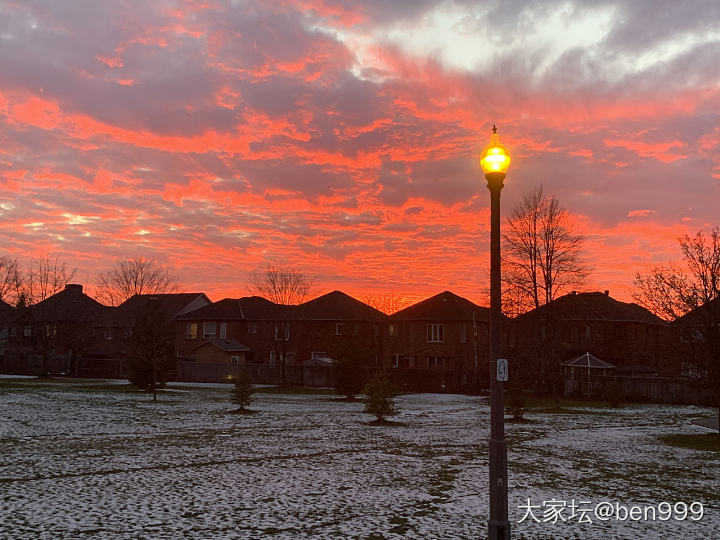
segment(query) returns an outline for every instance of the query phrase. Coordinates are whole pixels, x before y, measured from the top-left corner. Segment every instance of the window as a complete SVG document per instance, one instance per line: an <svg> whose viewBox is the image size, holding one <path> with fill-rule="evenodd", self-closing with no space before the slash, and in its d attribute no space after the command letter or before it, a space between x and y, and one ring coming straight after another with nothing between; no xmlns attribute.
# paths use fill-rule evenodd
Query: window
<svg viewBox="0 0 720 540"><path fill-rule="evenodd" d="M444 342L444 324L427 324L427 342Z"/></svg>
<svg viewBox="0 0 720 540"><path fill-rule="evenodd" d="M198 327L197 323L187 323L186 328L186 339L196 339L197 337L197 331Z"/></svg>
<svg viewBox="0 0 720 540"><path fill-rule="evenodd" d="M289 330L290 323L275 323L275 340L289 340L290 333Z"/></svg>
<svg viewBox="0 0 720 540"><path fill-rule="evenodd" d="M376 325L374 325L373 328L373 332L375 337L378 337L379 335L379 327Z"/></svg>
<svg viewBox="0 0 720 540"><path fill-rule="evenodd" d="M29 325L25 325L23 331L24 338L25 337L31 337L32 335L32 327Z"/></svg>
<svg viewBox="0 0 720 540"><path fill-rule="evenodd" d="M239 356L235 355L232 355L231 358L231 363L234 364L239 364Z"/></svg>
<svg viewBox="0 0 720 540"><path fill-rule="evenodd" d="M398 334L398 329L396 324L390 324L388 328L388 332L390 336L397 336Z"/></svg>
<svg viewBox="0 0 720 540"><path fill-rule="evenodd" d="M257 332L257 327L256 323L248 323L248 334L256 334Z"/></svg>
<svg viewBox="0 0 720 540"><path fill-rule="evenodd" d="M12 337L17 335L17 327L14 326L10 328L10 336Z"/></svg>
<svg viewBox="0 0 720 540"><path fill-rule="evenodd" d="M322 358L326 358L327 356L327 352L324 352L315 351L311 352L311 359Z"/></svg>
<svg viewBox="0 0 720 540"><path fill-rule="evenodd" d="M176 348L176 355L178 359L180 359L184 358L184 352L182 349L178 348L177 350Z"/></svg>
<svg viewBox="0 0 720 540"><path fill-rule="evenodd" d="M275 364L277 363L276 352L274 351L270 351L269 356L270 362L271 364Z"/></svg>
<svg viewBox="0 0 720 540"><path fill-rule="evenodd" d="M341 336L344 334L344 324L342 323L336 323L336 335Z"/></svg>
<svg viewBox="0 0 720 540"><path fill-rule="evenodd" d="M359 326L356 322L354 325L354 335L358 335L359 333Z"/></svg>
<svg viewBox="0 0 720 540"><path fill-rule="evenodd" d="M211 340L216 338L217 332L217 323L213 322L204 322L203 325L203 338Z"/></svg>
<svg viewBox="0 0 720 540"><path fill-rule="evenodd" d="M110 341L113 339L112 330L111 328L106 328L108 327L104 328L104 338L106 341Z"/></svg>
<svg viewBox="0 0 720 540"><path fill-rule="evenodd" d="M128 327L124 327L123 330L123 335L122 339L124 340L128 340L131 336L132 338L132 328Z"/></svg>
<svg viewBox="0 0 720 540"><path fill-rule="evenodd" d="M460 337L459 339L460 343L466 343L467 341L467 326L461 323L460 328Z"/></svg>
<svg viewBox="0 0 720 540"><path fill-rule="evenodd" d="M392 367L395 368L399 368L400 366L400 359L401 355L399 354L394 354L393 357L393 363Z"/></svg>
<svg viewBox="0 0 720 540"><path fill-rule="evenodd" d="M227 337L227 324L226 322L222 322L221 321L219 331L220 329L220 339L226 339Z"/></svg>
<svg viewBox="0 0 720 540"><path fill-rule="evenodd" d="M440 369L444 368L444 360L446 360L442 357L428 357L428 365L429 369Z"/></svg>
<svg viewBox="0 0 720 540"><path fill-rule="evenodd" d="M295 359L295 353L293 352L288 352L286 353L281 353L281 359L285 359L284 360L286 364L293 363L294 363Z"/></svg>

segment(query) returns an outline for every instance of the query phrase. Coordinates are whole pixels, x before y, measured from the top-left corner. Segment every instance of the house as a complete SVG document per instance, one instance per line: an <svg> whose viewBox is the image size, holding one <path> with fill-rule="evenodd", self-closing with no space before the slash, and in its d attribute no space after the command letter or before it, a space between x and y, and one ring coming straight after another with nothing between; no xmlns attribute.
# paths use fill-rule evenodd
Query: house
<svg viewBox="0 0 720 540"><path fill-rule="evenodd" d="M12 306L1 300L0 301L0 355L8 342L9 328L9 322L16 316L16 310Z"/></svg>
<svg viewBox="0 0 720 540"><path fill-rule="evenodd" d="M705 378L712 377L714 369L720 371L720 297L719 297L685 314L671 323L673 330L673 343L677 350L679 360L677 368L680 376L696 378Z"/></svg>
<svg viewBox="0 0 720 540"><path fill-rule="evenodd" d="M490 308L480 306L449 291L445 291L392 314L389 318L387 333L384 338L387 364L396 370L395 378L400 387L425 391L460 391L477 390L489 387L489 332Z"/></svg>
<svg viewBox="0 0 720 540"><path fill-rule="evenodd" d="M97 349L97 353L110 357L121 357L127 354L131 336L139 314L147 307L147 303L152 300L158 302L159 310L167 322L172 321L175 317L211 304L209 299L204 293L192 292L190 293L143 294L133 295L117 307L108 308L103 318L99 322L102 332L102 340Z"/></svg>
<svg viewBox="0 0 720 540"><path fill-rule="evenodd" d="M63 290L34 305L16 310L15 314L9 323L8 343L10 347L29 348L35 351L42 359L42 366L33 364L38 372L78 372L78 357L95 349L100 338L100 328L99 321L103 320L110 308L98 302L83 292L83 286L79 284L67 284ZM23 359L32 363L28 358Z"/></svg>
<svg viewBox="0 0 720 540"><path fill-rule="evenodd" d="M516 318L511 328L509 353L525 379L540 381L552 371L551 367L565 360L588 352L618 367L633 364L642 364L662 373L673 372L675 359L669 339L669 324L637 304L622 302L614 299L606 292L572 292Z"/></svg>
<svg viewBox="0 0 720 540"><path fill-rule="evenodd" d="M329 357L336 358L350 348L359 351L369 363L379 363L381 358L381 327L387 316L338 290L296 306L279 305L258 296L235 299L227 298L199 309L176 316L176 346L181 363L200 362L197 351L211 350L200 346L206 342L232 340L246 347L245 358L247 363L256 366L252 368L254 379L269 382L285 381L301 384L306 381L304 363L313 364L312 360ZM208 365L195 368L195 372L208 373ZM191 366L183 366L183 374L190 375Z"/></svg>

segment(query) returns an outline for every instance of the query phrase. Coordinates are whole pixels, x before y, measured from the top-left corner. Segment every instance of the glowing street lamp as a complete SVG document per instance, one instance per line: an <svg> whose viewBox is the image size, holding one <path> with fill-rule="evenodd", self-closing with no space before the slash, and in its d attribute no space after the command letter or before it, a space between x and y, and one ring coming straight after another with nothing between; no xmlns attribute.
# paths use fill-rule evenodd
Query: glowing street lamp
<svg viewBox="0 0 720 540"><path fill-rule="evenodd" d="M480 164L486 178L491 197L490 320L490 363L491 385L491 430L489 448L489 475L490 515L488 523L488 539L493 540L510 540L510 526L508 518L507 467L507 449L504 431L504 384L501 379L498 361L502 354L502 339L500 241L500 196L510 159L509 153L501 143L494 124L493 132L487 145L480 156Z"/></svg>

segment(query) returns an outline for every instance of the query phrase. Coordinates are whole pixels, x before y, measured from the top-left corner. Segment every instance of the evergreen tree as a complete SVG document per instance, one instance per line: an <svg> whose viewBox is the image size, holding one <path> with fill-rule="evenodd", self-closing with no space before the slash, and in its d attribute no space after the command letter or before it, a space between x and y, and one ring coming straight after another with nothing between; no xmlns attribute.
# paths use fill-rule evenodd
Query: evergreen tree
<svg viewBox="0 0 720 540"><path fill-rule="evenodd" d="M246 370L242 370L234 382L234 387L231 391L232 402L239 407L235 412L242 413L250 411L244 407L251 403L253 399L254 387L250 377Z"/></svg>
<svg viewBox="0 0 720 540"><path fill-rule="evenodd" d="M341 353L335 364L335 388L337 393L345 396L349 399L354 399L356 395L360 394L365 386L366 380L364 364L362 355L358 351L357 347L351 346L346 347Z"/></svg>
<svg viewBox="0 0 720 540"><path fill-rule="evenodd" d="M172 329L160 307L159 300L151 298L142 306L137 314L133 331L128 362L128 378L132 384L143 390L153 391L154 399L157 400L157 388L165 385L168 370L172 369L175 365L176 359L174 353L174 335Z"/></svg>
<svg viewBox="0 0 720 540"><path fill-rule="evenodd" d="M376 422L380 423L384 421L386 416L390 416L398 414L393 398L397 395L390 381L384 373L380 373L373 378L366 386L364 392L366 396L364 412L376 416Z"/></svg>

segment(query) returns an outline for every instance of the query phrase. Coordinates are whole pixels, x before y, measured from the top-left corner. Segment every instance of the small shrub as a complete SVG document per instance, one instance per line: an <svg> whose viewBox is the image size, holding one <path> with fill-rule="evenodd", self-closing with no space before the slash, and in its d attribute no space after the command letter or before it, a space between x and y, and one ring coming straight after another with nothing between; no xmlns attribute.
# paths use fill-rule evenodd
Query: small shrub
<svg viewBox="0 0 720 540"><path fill-rule="evenodd" d="M397 414L397 410L393 398L397 395L389 379L383 374L378 374L366 386L364 392L366 396L364 412L376 416L376 421L380 423L384 421L386 416L392 416Z"/></svg>
<svg viewBox="0 0 720 540"><path fill-rule="evenodd" d="M249 375L246 370L242 370L234 382L234 387L231 391L232 402L239 407L235 412L239 412L240 413L249 411L245 407L249 405L253 400L252 396L255 390Z"/></svg>

